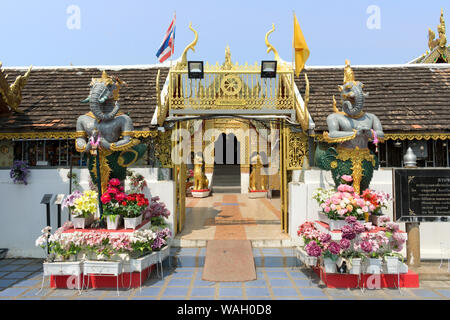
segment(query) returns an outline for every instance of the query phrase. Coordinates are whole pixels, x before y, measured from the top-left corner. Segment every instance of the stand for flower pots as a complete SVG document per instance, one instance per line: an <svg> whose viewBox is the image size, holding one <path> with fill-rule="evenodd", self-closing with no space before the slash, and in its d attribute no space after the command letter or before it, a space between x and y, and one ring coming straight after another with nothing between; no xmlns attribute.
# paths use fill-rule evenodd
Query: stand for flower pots
<svg viewBox="0 0 450 320"><path fill-rule="evenodd" d="M248 198L251 199L263 198L267 198L267 195L268 191L266 190L249 190L248 194Z"/></svg>

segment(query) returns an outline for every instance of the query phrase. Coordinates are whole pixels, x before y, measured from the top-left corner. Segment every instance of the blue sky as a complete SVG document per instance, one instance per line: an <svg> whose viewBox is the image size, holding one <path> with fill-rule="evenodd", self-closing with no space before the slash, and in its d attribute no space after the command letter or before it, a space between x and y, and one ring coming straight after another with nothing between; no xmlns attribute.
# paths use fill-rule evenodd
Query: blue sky
<svg viewBox="0 0 450 320"><path fill-rule="evenodd" d="M0 59L5 67L14 66L93 65L124 65L157 63L155 55L175 10L177 15L175 49L175 58L179 57L186 45L193 40L193 33L188 29L189 21L200 35L195 53L189 52L188 59L223 63L226 44L230 45L233 61L253 63L265 59L273 59L273 53L267 54L264 38L274 22L276 30L270 36L270 40L284 60L292 61L293 10L295 12L311 52L307 65L342 65L347 57L353 65L368 64L390 64L405 63L427 51L427 31L430 26L435 33L442 7L450 30L450 2L446 0L409 1L399 0L351 0L341 1L297 0L259 1L229 0L223 1L209 0L173 1L113 0L39 0L0 0L2 40ZM80 29L67 28L67 21L72 15L66 11L73 4L80 9ZM366 12L373 4L379 8L379 29L367 28L367 21L373 17L374 11Z"/></svg>

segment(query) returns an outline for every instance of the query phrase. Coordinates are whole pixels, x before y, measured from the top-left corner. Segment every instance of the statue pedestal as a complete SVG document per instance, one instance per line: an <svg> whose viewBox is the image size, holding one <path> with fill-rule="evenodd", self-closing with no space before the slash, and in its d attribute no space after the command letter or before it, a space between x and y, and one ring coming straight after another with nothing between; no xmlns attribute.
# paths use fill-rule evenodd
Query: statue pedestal
<svg viewBox="0 0 450 320"><path fill-rule="evenodd" d="M193 197L197 198L201 198L208 197L210 194L210 189L206 189L204 190L191 190L191 193Z"/></svg>
<svg viewBox="0 0 450 320"><path fill-rule="evenodd" d="M266 198L267 196L267 190L260 190L252 191L250 190L248 194L248 198L250 199L261 198Z"/></svg>

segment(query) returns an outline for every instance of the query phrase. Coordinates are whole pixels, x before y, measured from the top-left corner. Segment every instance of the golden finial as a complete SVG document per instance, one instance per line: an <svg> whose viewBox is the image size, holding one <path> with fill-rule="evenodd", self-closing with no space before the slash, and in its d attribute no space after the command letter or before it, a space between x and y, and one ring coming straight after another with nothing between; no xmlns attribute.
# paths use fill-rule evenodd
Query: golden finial
<svg viewBox="0 0 450 320"><path fill-rule="evenodd" d="M273 51L275 59L275 60L279 61L279 55L277 51L273 46L273 45L269 43L268 38L269 34L273 32L275 29L274 24L272 24L272 29L266 33L265 40L266 46L268 47L267 52L268 54L271 51Z"/></svg>
<svg viewBox="0 0 450 320"><path fill-rule="evenodd" d="M354 73L350 66L350 61L346 59L345 62L344 74L344 78L343 82L344 84L348 82L355 82Z"/></svg>
<svg viewBox="0 0 450 320"><path fill-rule="evenodd" d="M192 28L192 24L190 21L189 28L190 30L194 32L195 37L193 41L185 48L182 54L181 65L182 68L186 66L187 66L187 53L190 48L194 53L195 51L195 45L197 44L198 38L198 34L196 30Z"/></svg>
<svg viewBox="0 0 450 320"><path fill-rule="evenodd" d="M336 113L340 113L340 112L337 107L337 103L334 94L333 96L333 112Z"/></svg>

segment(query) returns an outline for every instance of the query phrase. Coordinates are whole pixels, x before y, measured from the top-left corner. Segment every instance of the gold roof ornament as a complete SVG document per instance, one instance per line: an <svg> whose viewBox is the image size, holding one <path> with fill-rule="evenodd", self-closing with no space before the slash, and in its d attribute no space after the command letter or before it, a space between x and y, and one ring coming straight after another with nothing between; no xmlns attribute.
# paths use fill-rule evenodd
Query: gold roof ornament
<svg viewBox="0 0 450 320"><path fill-rule="evenodd" d="M189 29L193 32L195 36L193 41L189 44L186 47L183 51L181 58L181 60L175 67L176 70L180 70L186 67L187 67L187 53L190 48L194 53L195 51L195 47L197 43L198 39L198 34L196 30L192 28L192 22L190 22L189 27Z"/></svg>
<svg viewBox="0 0 450 320"><path fill-rule="evenodd" d="M353 70L351 69L350 62L347 58L345 61L344 75L343 84L350 82L354 84L356 84L356 83Z"/></svg>
<svg viewBox="0 0 450 320"><path fill-rule="evenodd" d="M275 29L275 27L273 23L272 24L272 29L267 32L265 37L265 41L267 48L268 46L267 53L270 53L268 52L273 51L275 60L280 61L280 59L279 55L277 51L272 44L269 43L268 38L269 34L271 34Z"/></svg>
<svg viewBox="0 0 450 320"><path fill-rule="evenodd" d="M7 79L8 75L3 71L2 67L2 63L0 61L0 114L8 114L12 111L23 113L19 108L22 98L22 90L26 84L30 75L32 67L31 65L25 74L26 75L19 75L11 86L8 84Z"/></svg>

